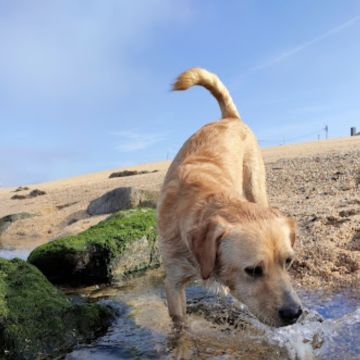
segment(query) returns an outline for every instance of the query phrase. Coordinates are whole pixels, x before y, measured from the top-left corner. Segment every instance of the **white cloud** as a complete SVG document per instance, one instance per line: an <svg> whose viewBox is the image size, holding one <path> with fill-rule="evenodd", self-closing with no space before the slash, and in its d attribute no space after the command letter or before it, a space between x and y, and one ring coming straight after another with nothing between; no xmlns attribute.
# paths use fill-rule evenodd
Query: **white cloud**
<svg viewBox="0 0 360 360"><path fill-rule="evenodd" d="M352 18L341 24L314 38L313 39L298 45L288 50L287 50L271 59L270 60L252 68L251 71L257 71L265 69L270 67L292 56L321 41L342 31L351 26L352 26L360 20L360 16L356 16Z"/></svg>
<svg viewBox="0 0 360 360"><path fill-rule="evenodd" d="M128 130L124 131L120 131L111 133L120 138L121 143L115 147L117 151L124 152L130 152L145 149L159 142L166 138L166 135L162 133L140 133L133 130Z"/></svg>

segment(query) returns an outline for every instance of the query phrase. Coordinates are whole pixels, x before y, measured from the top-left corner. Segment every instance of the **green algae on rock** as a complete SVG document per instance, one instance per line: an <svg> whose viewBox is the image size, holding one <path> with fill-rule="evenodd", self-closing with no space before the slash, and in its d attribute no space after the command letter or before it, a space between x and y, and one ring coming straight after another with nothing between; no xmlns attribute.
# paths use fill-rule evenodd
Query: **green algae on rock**
<svg viewBox="0 0 360 360"><path fill-rule="evenodd" d="M141 271L157 266L159 262L159 257L155 242L156 238L156 227L155 210L148 208L139 208L118 212L96 225L77 235L61 238L40 246L33 250L29 257L28 261L39 268L52 282L57 283L76 285L86 285L110 282L130 273Z"/></svg>
<svg viewBox="0 0 360 360"><path fill-rule="evenodd" d="M79 342L89 341L107 329L113 317L113 311L104 305L90 304L75 305L59 290L52 285L38 269L26 262L19 259L7 260L0 258L0 359L23 359L52 358L56 355L73 347Z"/></svg>

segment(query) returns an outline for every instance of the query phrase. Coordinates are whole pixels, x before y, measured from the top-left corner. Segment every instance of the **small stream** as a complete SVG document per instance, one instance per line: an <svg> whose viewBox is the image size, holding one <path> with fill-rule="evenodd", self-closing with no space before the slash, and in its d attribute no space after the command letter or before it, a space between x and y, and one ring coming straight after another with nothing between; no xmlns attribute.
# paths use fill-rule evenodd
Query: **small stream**
<svg viewBox="0 0 360 360"><path fill-rule="evenodd" d="M117 310L117 317L106 334L92 343L80 345L62 358L66 360L171 359L203 359L226 360L234 359L259 360L360 360L360 307L359 298L351 290L332 293L310 290L299 289L299 294L307 310L297 324L280 328L272 328L261 323L248 312L245 307L228 296L217 295L195 283L187 288L188 328L180 334L173 331L168 314L163 287L164 274L160 270L152 270L142 276L127 280L117 286L107 287L94 286L79 290L66 289L72 301L99 301L110 305ZM0 256L10 259L14 257L27 258L29 250L0 249Z"/></svg>
<svg viewBox="0 0 360 360"><path fill-rule="evenodd" d="M360 359L360 307L358 299L350 291L339 293L325 293L318 291L299 291L305 307L309 309L298 323L288 327L272 328L261 323L230 297L218 296L198 285L194 284L187 289L187 300L189 316L189 328L181 334L174 333L167 312L163 287L163 275L158 269L141 277L129 280L119 287L101 288L89 288L81 295L110 304L118 310L117 318L107 334L91 344L80 346L64 358L68 360L87 359L91 360L134 359L221 359L271 360L275 359L306 360L351 360Z"/></svg>
<svg viewBox="0 0 360 360"><path fill-rule="evenodd" d="M23 260L27 260L27 258L29 255L31 251L32 250L26 249L13 249L1 248L0 251L0 257L7 259L18 258L22 259Z"/></svg>

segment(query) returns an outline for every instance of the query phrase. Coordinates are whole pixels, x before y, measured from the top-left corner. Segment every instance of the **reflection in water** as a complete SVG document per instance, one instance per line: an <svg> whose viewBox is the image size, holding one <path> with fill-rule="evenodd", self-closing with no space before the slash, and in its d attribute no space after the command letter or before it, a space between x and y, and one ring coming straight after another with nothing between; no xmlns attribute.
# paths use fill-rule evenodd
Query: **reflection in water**
<svg viewBox="0 0 360 360"><path fill-rule="evenodd" d="M345 298L338 294L321 298L319 294L303 293L304 304L321 312L326 320L322 320L320 316L313 312L304 315L300 322L291 326L275 329L261 323L230 297L224 298L210 293L201 287L194 285L187 290L189 319L188 328L179 334L171 328L162 287L163 275L158 271L153 271L142 277L130 280L121 286L101 289L89 288L83 292L95 299L107 299L100 301L109 302L118 310L118 317L106 335L91 344L80 346L66 357L67 360L87 359L91 360L110 359L220 359L272 360L279 359L302 360L349 359L354 360L360 358L360 350L358 340L360 333L360 310L356 299Z"/></svg>

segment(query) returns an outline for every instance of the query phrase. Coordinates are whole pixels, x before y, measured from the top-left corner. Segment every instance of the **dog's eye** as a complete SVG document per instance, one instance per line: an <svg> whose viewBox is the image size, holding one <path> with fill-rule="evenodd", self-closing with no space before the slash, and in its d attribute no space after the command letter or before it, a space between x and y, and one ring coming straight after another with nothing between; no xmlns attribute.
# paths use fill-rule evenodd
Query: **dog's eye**
<svg viewBox="0 0 360 360"><path fill-rule="evenodd" d="M290 267L292 264L293 259L289 257L290 258L287 258L285 262L285 266L286 268L290 268Z"/></svg>
<svg viewBox="0 0 360 360"><path fill-rule="evenodd" d="M258 278L262 276L263 274L263 268L260 266L256 266L254 267L249 267L245 268L245 272L250 276L254 278Z"/></svg>

